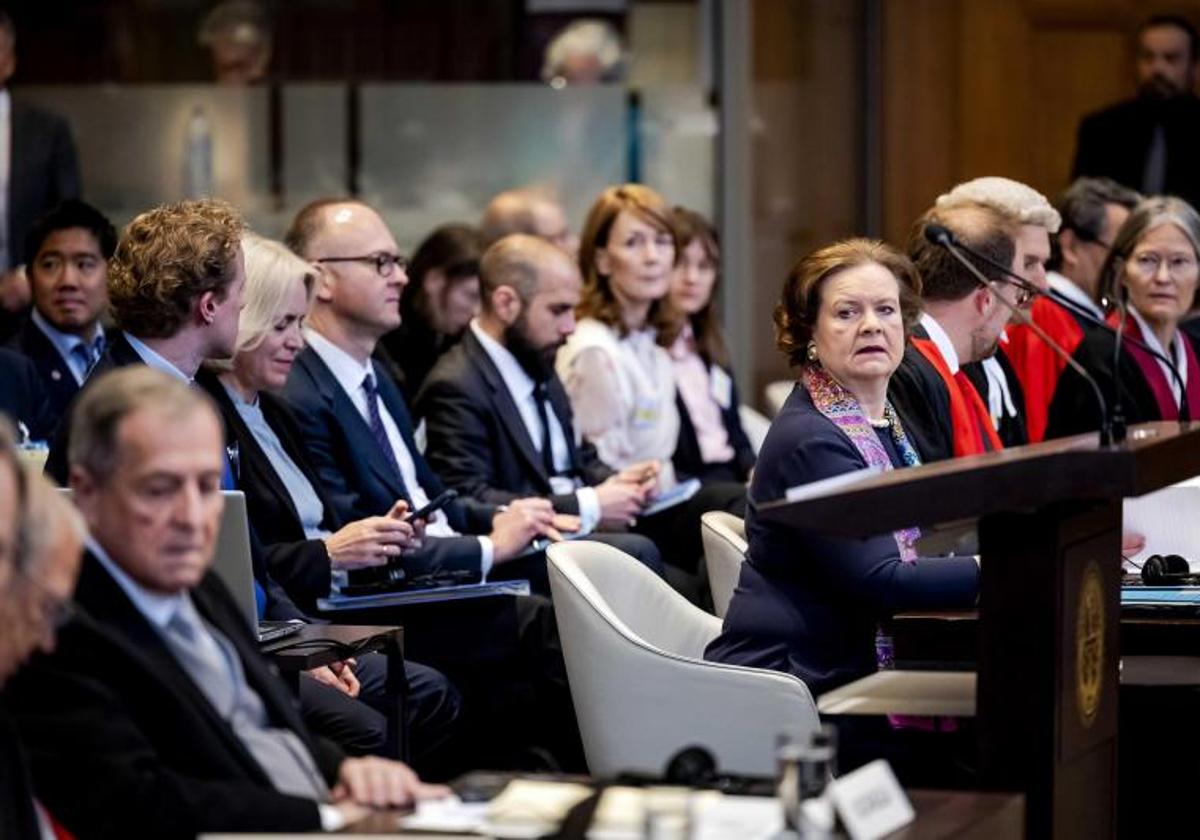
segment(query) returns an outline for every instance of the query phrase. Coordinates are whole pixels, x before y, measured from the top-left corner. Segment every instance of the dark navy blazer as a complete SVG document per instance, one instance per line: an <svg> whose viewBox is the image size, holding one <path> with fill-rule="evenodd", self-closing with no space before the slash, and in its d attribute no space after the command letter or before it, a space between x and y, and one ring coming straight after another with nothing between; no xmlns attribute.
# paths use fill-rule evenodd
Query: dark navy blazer
<svg viewBox="0 0 1200 840"><path fill-rule="evenodd" d="M896 610L970 606L976 602L979 570L973 558L933 559L902 564L892 533L862 540L832 538L804 530L758 521L756 505L783 498L789 488L865 468L867 464L847 436L816 409L807 390L797 385L772 424L760 453L750 491L746 524L749 549L721 634L707 647L707 659L786 672L803 679L815 695L876 671L874 636L879 619ZM846 516L870 516L869 511L846 510ZM897 453L890 452L895 465L902 466Z"/></svg>
<svg viewBox="0 0 1200 840"><path fill-rule="evenodd" d="M400 475L386 460L369 427L332 372L310 347L306 347L298 356L283 393L298 422L309 461L316 472L323 492L339 521L347 522L387 513L397 499L412 501ZM378 363L372 362L380 399L396 424L416 466L418 482L431 500L445 488L416 447L411 419L398 388ZM428 569L479 569L481 551L478 540L472 537L429 538L419 555ZM450 526L461 533L488 534L496 507L461 497L445 507Z"/></svg>

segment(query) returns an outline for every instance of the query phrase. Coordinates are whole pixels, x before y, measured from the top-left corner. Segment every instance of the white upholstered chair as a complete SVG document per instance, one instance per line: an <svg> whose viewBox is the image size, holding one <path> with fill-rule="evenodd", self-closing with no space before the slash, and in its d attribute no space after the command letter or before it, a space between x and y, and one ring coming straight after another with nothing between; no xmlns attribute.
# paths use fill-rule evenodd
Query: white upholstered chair
<svg viewBox="0 0 1200 840"><path fill-rule="evenodd" d="M747 554L747 546L744 523L741 518L724 511L710 511L701 516L701 531L705 562L715 614L721 619L725 616L740 574L741 565Z"/></svg>
<svg viewBox="0 0 1200 840"><path fill-rule="evenodd" d="M765 386L764 393L769 415L773 418L779 413L795 385L795 380L777 380L769 383Z"/></svg>
<svg viewBox="0 0 1200 840"><path fill-rule="evenodd" d="M765 416L748 405L742 404L739 408L739 419L755 454L759 452L770 426L770 420Z"/></svg>
<svg viewBox="0 0 1200 840"><path fill-rule="evenodd" d="M703 661L704 647L719 633L721 621L692 605L642 564L612 546L582 540L558 543L547 549L549 576L571 689L590 772L602 778L626 770L660 774L673 754L688 746L702 746L712 752L722 773L774 775L774 741L780 732L808 732L818 725L817 711L806 685L793 676L770 671Z"/></svg>

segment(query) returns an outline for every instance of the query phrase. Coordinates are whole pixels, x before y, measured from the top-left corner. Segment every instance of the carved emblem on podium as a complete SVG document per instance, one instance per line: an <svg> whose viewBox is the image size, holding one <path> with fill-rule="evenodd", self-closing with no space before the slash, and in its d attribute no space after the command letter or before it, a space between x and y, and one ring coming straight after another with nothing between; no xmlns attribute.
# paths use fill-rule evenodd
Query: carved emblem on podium
<svg viewBox="0 0 1200 840"><path fill-rule="evenodd" d="M1079 589L1075 639L1076 651L1075 674L1077 704L1082 724L1089 728L1095 721L1099 707L1103 675L1105 611L1101 574L1095 561L1090 561L1084 569Z"/></svg>

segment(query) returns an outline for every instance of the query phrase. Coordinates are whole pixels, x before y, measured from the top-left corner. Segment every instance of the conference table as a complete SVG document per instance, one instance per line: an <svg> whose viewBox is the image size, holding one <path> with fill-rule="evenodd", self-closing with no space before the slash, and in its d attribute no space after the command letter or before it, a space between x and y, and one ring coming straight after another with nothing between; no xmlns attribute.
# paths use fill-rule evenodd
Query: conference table
<svg viewBox="0 0 1200 840"><path fill-rule="evenodd" d="M916 815L914 822L888 835L885 840L949 840L953 838L972 838L976 840L1006 840L1023 836L1025 816L1023 795L1015 793L942 791L937 790L907 790ZM380 811L344 829L339 833L361 836L399 836L413 840L447 840L451 838L479 838L485 834L399 830L397 826L404 813L399 811ZM587 813L582 819L568 820L560 830L546 836L568 840L585 837L588 829ZM290 835L221 833L201 835L202 840L251 840L255 838L279 840ZM692 837L698 840L716 840L729 837L728 824L707 830L702 824L693 828Z"/></svg>

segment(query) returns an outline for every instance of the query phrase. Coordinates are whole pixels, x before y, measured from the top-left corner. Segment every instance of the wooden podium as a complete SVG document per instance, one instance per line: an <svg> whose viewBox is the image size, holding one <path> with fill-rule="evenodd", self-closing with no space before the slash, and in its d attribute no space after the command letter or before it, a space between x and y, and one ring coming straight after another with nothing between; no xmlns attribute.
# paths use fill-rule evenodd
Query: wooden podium
<svg viewBox="0 0 1200 840"><path fill-rule="evenodd" d="M1131 427L1125 444L1101 449L1094 434L868 476L818 496L761 505L759 517L839 536L864 537L913 525L924 526L977 518L982 561L976 719L982 780L988 789L1021 791L1026 794L1028 838L1099 838L1116 836L1118 652L1121 498L1140 495L1200 474L1200 424L1154 423Z"/></svg>

